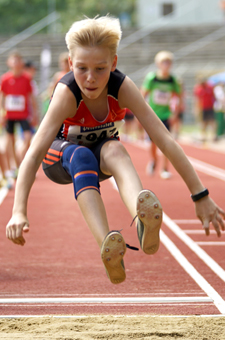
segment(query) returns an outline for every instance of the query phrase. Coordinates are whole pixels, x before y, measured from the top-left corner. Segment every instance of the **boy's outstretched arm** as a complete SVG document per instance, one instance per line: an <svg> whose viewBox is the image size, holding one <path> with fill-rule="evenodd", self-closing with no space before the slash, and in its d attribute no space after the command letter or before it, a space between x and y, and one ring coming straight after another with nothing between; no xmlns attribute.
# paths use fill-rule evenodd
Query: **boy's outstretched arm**
<svg viewBox="0 0 225 340"><path fill-rule="evenodd" d="M144 99L137 87L127 76L121 87L119 94L119 103L120 107L126 107L132 111L153 141L171 162L176 170L183 179L192 195L196 195L205 190L205 188L181 147L176 142L160 120ZM200 219L207 235L209 235L209 226L211 221L219 237L221 234L221 229L225 231L225 227L223 219L225 219L225 214L224 210L217 206L213 200L208 196L206 196L195 202L195 209L197 217Z"/></svg>
<svg viewBox="0 0 225 340"><path fill-rule="evenodd" d="M58 132L60 127L65 119L73 116L76 112L76 101L71 91L63 84L59 84L57 87L48 111L45 116L20 166L19 172L16 185L12 217L6 227L6 234L7 238L16 244L24 246L25 241L23 233L29 231L29 224L27 216L27 204L30 191L35 179L35 175L47 151Z"/></svg>

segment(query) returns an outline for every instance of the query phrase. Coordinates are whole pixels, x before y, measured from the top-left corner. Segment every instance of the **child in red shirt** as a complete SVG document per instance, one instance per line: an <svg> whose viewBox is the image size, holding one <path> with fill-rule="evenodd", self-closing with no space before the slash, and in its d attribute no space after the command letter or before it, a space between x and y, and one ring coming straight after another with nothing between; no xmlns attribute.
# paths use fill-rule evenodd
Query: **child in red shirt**
<svg viewBox="0 0 225 340"><path fill-rule="evenodd" d="M202 79L200 83L201 84L196 85L194 89L194 94L197 102L196 103L198 112L201 116L202 124L202 132L204 140L205 138L207 126L211 126L213 132L214 138L215 140L216 138L216 126L215 115L213 107L214 107L215 98L213 88L210 84L207 83L205 79Z"/></svg>
<svg viewBox="0 0 225 340"><path fill-rule="evenodd" d="M10 70L1 77L0 94L0 107L4 115L3 119L7 134L6 135L6 150L7 156L13 155L15 165L18 168L30 144L31 136L31 131L28 119L29 113L29 103L30 101L34 111L37 110L32 92L31 79L23 70L24 66L23 60L19 52L15 51L9 55L7 63ZM18 155L16 154L15 147L15 125L17 122L21 125L23 132L23 146Z"/></svg>

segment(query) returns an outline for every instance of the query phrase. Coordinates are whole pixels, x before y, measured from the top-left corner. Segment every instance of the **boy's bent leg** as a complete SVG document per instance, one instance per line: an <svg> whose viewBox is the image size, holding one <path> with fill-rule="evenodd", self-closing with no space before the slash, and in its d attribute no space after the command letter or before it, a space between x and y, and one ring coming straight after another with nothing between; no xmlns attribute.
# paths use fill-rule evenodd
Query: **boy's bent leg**
<svg viewBox="0 0 225 340"><path fill-rule="evenodd" d="M103 202L100 195L97 191L93 190L87 190L78 195L77 199L79 206L87 224L98 244L101 249L101 257L108 277L113 284L120 283L124 281L126 277L124 264L123 260L126 250L126 245L124 240L121 234L117 231L109 231L108 223L104 206Z"/></svg>
<svg viewBox="0 0 225 340"><path fill-rule="evenodd" d="M126 276L124 265L122 260L126 250L126 245L121 234L115 231L113 233L109 232L109 228L105 208L99 192L98 173L98 163L93 153L89 149L82 147L75 147L71 146L64 150L63 163L67 163L67 167L73 180L75 192L75 195L81 211L88 226L101 249L101 255L108 277L112 283L119 283L124 281ZM65 161L65 159L69 159L69 164ZM109 238L108 235L112 235Z"/></svg>
<svg viewBox="0 0 225 340"><path fill-rule="evenodd" d="M113 175L118 186L121 197L130 212L132 217L134 218L138 215L138 225L137 223L139 241L142 249L146 254L153 254L159 249L159 232L162 221L162 208L160 203L156 196L150 190L143 190L139 177L125 148L119 142L115 141L113 142L109 142L103 145L101 156L102 165L101 170L106 173Z"/></svg>
<svg viewBox="0 0 225 340"><path fill-rule="evenodd" d="M100 248L102 246L102 242L109 230L108 223L104 206L102 199L99 193L99 183L98 172L99 172L97 160L91 151L85 147L74 145L70 145L63 150L62 163L63 167L68 171L72 178L74 187L75 196L78 202L79 206L87 224L95 238Z"/></svg>
<svg viewBox="0 0 225 340"><path fill-rule="evenodd" d="M137 197L139 193L143 188L140 180L135 168L134 167L129 155L123 145L118 141L109 141L102 146L101 153L100 167L102 172L108 175L112 175L116 182L122 199L124 203L128 209L133 219L136 215L136 203Z"/></svg>
<svg viewBox="0 0 225 340"><path fill-rule="evenodd" d="M105 208L102 199L100 195L97 191L93 190L86 190L78 195L77 200L78 203L83 216L88 226L99 246L101 248L103 240L108 233L109 229Z"/></svg>

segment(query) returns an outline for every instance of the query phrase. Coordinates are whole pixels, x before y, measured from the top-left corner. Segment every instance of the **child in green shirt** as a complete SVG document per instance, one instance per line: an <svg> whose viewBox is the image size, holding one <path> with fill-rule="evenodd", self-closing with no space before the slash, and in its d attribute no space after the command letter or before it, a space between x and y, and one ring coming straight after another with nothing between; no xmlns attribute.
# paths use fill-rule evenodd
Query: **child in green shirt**
<svg viewBox="0 0 225 340"><path fill-rule="evenodd" d="M166 127L170 132L171 121L171 117L172 113L170 109L170 101L173 94L175 93L179 95L180 93L180 87L176 79L170 72L173 60L173 54L168 51L162 51L155 55L155 62L157 66L157 72L150 72L146 77L143 83L141 90L142 94L146 99L148 95L148 100L149 104ZM153 161L148 163L147 168L147 173L152 175L156 167L157 161L157 149L156 144L152 141L150 149ZM168 170L168 159L163 155L163 167L161 173L161 177L165 179L170 178L171 174Z"/></svg>

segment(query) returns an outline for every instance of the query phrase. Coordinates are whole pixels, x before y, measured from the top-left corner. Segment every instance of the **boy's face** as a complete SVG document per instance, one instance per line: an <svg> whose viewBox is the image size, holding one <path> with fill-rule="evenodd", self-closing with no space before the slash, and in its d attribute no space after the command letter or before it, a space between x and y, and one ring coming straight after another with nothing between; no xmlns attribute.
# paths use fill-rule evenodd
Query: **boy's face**
<svg viewBox="0 0 225 340"><path fill-rule="evenodd" d="M106 87L110 76L110 72L115 70L117 62L117 56L111 57L109 48L97 46L93 47L82 47L80 46L75 48L72 55L69 59L70 68L73 72L77 83L83 94L89 99L97 99Z"/></svg>

